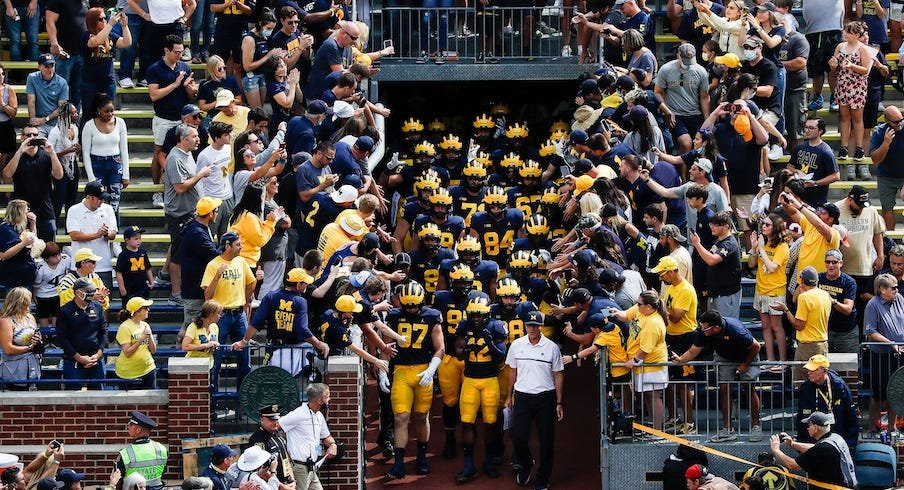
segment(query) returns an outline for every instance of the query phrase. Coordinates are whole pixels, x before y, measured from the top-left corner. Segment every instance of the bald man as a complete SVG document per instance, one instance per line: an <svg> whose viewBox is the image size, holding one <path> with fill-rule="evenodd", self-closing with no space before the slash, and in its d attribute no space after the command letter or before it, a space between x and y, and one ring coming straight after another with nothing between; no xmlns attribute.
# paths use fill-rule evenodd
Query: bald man
<svg viewBox="0 0 904 490"><path fill-rule="evenodd" d="M904 132L902 132L902 122L904 118L899 108L894 106L887 106L884 112L886 122L877 127L871 138L871 156L873 161L877 166L877 180L883 218L887 229L892 231L895 227L894 208L898 191L904 187L904 158L901 153L904 148Z"/></svg>

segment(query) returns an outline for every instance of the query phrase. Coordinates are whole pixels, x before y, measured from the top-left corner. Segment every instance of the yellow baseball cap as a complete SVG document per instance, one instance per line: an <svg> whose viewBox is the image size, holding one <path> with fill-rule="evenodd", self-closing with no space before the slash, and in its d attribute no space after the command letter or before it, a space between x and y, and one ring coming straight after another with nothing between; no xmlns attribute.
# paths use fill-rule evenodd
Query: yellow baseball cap
<svg viewBox="0 0 904 490"><path fill-rule="evenodd" d="M314 278L305 272L305 270L301 268L293 268L288 272L287 277L288 282L294 283L298 283L313 284Z"/></svg>
<svg viewBox="0 0 904 490"><path fill-rule="evenodd" d="M89 248L85 247L78 250L75 254L74 260L76 264L83 261L87 260L96 262L101 260L103 258L93 253L93 251Z"/></svg>
<svg viewBox="0 0 904 490"><path fill-rule="evenodd" d="M350 295L342 295L336 300L335 307L338 311L345 313L359 313L363 310L363 306L355 301L354 297Z"/></svg>
<svg viewBox="0 0 904 490"><path fill-rule="evenodd" d="M659 261L657 265L650 272L657 274L663 272L675 270L679 270L679 265L673 257L669 256L663 256Z"/></svg>
<svg viewBox="0 0 904 490"><path fill-rule="evenodd" d="M133 314L137 311L143 307L151 306L154 302L150 300L140 297L133 297L127 302L126 306L126 310L131 314Z"/></svg>
<svg viewBox="0 0 904 490"><path fill-rule="evenodd" d="M218 198L208 197L201 197L196 205L196 211L199 216L203 216L208 214L215 210L222 204L222 200Z"/></svg>
<svg viewBox="0 0 904 490"><path fill-rule="evenodd" d="M830 366L830 362L826 356L818 354L809 358L807 362L803 366L806 370L810 371L814 371L822 367L827 368Z"/></svg>
<svg viewBox="0 0 904 490"><path fill-rule="evenodd" d="M574 195L575 197L580 196L584 192L592 188L595 181L595 179L588 175L582 175L575 180L575 186Z"/></svg>

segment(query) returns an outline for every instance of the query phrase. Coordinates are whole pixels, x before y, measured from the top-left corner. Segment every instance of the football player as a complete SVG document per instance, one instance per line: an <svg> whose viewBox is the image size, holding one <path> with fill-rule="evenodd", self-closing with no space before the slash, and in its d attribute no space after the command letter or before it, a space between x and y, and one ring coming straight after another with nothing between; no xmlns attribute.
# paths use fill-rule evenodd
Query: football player
<svg viewBox="0 0 904 490"><path fill-rule="evenodd" d="M440 275L438 289L447 289L451 281L449 274L456 264L466 264L474 274L475 278L474 287L476 291L486 292L491 298L495 296L495 287L499 272L499 266L491 260L481 260L481 246L478 240L470 235L465 235L459 242L456 247L458 258L443 261L440 266Z"/></svg>
<svg viewBox="0 0 904 490"><path fill-rule="evenodd" d="M440 247L442 235L438 227L432 223L426 223L418 232L420 247L410 253L411 263L410 278L422 284L429 293L436 292L439 276L439 268L442 261L453 258L454 254L451 249Z"/></svg>
<svg viewBox="0 0 904 490"><path fill-rule="evenodd" d="M523 213L517 209L508 209L507 204L508 199L503 189L499 187L491 187L483 199L487 211L477 213L472 217L471 228L471 234L480 240L485 257L496 262L502 270L507 262L509 251L517 233L521 232L524 221Z"/></svg>
<svg viewBox="0 0 904 490"><path fill-rule="evenodd" d="M547 187L541 197L540 208L540 213L545 216L550 224L550 238L554 240L568 235L568 226L564 218L563 209L560 203L561 199L560 195L555 187Z"/></svg>
<svg viewBox="0 0 904 490"><path fill-rule="evenodd" d="M338 297L333 309L329 309L322 314L320 320L320 339L330 347L329 355L341 355L346 348L366 361L372 364L381 371L388 371L388 364L386 360L378 359L357 345L350 341L349 330L354 315L362 312L362 306L356 302L354 297L346 294Z"/></svg>
<svg viewBox="0 0 904 490"><path fill-rule="evenodd" d="M484 154L480 154L465 166L462 172L463 178L463 182L461 185L450 187L450 194L453 198L453 214L462 217L465 221L467 227L473 215L478 210L483 211L483 206L482 201L486 191L485 185L487 173L486 166L490 159Z"/></svg>
<svg viewBox="0 0 904 490"><path fill-rule="evenodd" d="M516 122L508 126L505 132L506 141L505 152L507 154L513 153L523 158L526 157L526 143L529 132L526 123L523 122L519 123Z"/></svg>
<svg viewBox="0 0 904 490"><path fill-rule="evenodd" d="M452 197L447 189L440 187L433 192L429 199L431 207L431 212L417 217L414 222L415 235L426 223L433 223L438 227L441 233L441 246L447 248L452 248L461 235L465 227L464 218L450 214L453 201ZM419 248L419 240L415 240L412 247L414 249Z"/></svg>
<svg viewBox="0 0 904 490"><path fill-rule="evenodd" d="M440 155L435 162L438 166L448 171L450 177L449 182L449 186L459 185L462 177L462 171L466 161L462 153L463 146L459 137L452 134L447 134L439 143Z"/></svg>
<svg viewBox="0 0 904 490"><path fill-rule="evenodd" d="M482 114L476 117L472 124L474 132L469 145L469 159L479 151L483 152L490 155L494 149L494 142L493 137L496 125L493 119L486 114Z"/></svg>
<svg viewBox="0 0 904 490"><path fill-rule="evenodd" d="M435 190L441 186L437 175L432 173L427 173L416 181L414 185L415 192L412 199L405 203L402 207L397 217L396 227L393 236L396 240L392 242L393 253L397 253L410 248L411 236L410 238L411 226L419 215L430 213L432 209L429 199Z"/></svg>
<svg viewBox="0 0 904 490"><path fill-rule="evenodd" d="M444 353L441 315L437 310L424 306L425 290L419 283L412 282L402 287L398 297L401 307L392 309L387 315L387 324L406 340L398 344L398 353L393 361L393 376L391 386L391 399L394 413L395 459L394 465L387 475L390 480L404 478L406 474L404 465L405 449L408 439L409 420L416 431L417 447L416 470L418 474L428 474L431 469L425 455L430 434L429 412L433 399L433 378L441 362Z"/></svg>
<svg viewBox="0 0 904 490"><path fill-rule="evenodd" d="M539 163L533 160L527 160L518 171L520 179L520 183L507 191L510 207L517 208L523 211L525 219L529 219L534 213L538 212L541 197L543 192L540 187L541 169Z"/></svg>
<svg viewBox="0 0 904 490"><path fill-rule="evenodd" d="M509 153L502 158L499 164L498 172L491 175L488 180L488 185L493 186L499 186L505 189L513 187L517 184L519 179L518 174L524 163L520 156L514 153Z"/></svg>

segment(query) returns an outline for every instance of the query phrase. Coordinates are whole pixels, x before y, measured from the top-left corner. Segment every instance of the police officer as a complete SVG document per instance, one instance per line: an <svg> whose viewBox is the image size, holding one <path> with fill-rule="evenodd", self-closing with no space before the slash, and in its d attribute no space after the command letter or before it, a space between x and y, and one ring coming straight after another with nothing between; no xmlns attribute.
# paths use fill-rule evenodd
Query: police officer
<svg viewBox="0 0 904 490"><path fill-rule="evenodd" d="M279 426L280 406L275 404L262 407L259 411L260 418L259 427L249 438L249 443L258 446L271 454L277 455L277 461L276 474L279 481L279 490L290 490L295 488L294 483L295 479L290 455L288 451L285 432Z"/></svg>
<svg viewBox="0 0 904 490"><path fill-rule="evenodd" d="M126 429L133 442L119 451L119 457L116 462L116 466L120 471L123 477L117 485L117 490L122 490L122 481L132 473L140 473L147 481L147 490L162 490L164 486L162 477L166 470L168 451L167 446L150 439L150 430L157 427L156 421L140 411L132 411Z"/></svg>

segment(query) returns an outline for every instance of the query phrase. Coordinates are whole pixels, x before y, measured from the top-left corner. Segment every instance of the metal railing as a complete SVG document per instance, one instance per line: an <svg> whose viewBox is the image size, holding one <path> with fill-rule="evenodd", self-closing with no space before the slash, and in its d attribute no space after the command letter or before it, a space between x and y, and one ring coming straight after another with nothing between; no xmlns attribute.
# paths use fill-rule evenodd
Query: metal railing
<svg viewBox="0 0 904 490"><path fill-rule="evenodd" d="M879 433L885 430L889 431L891 440L899 437L900 432L897 427L904 427L904 414L897 414L900 422L896 424L889 415L894 414L893 409L886 413L891 406L885 406L888 399L889 382L895 374L904 364L904 342L891 343L873 342L862 342L861 347L859 367L860 375L860 384L859 397L862 401L863 411L868 417L866 439L879 438ZM900 384L902 380L898 379L895 384Z"/></svg>
<svg viewBox="0 0 904 490"><path fill-rule="evenodd" d="M426 61L424 55L434 62L438 56L444 61L466 60L490 62L509 59L561 58L561 44L558 40L569 37L570 21L573 11L572 7L506 7L492 6L478 9L465 7L418 8L398 6L398 1L384 0L382 9L371 10L370 25L371 31L370 50L379 50L391 42L395 49L394 59Z"/></svg>

